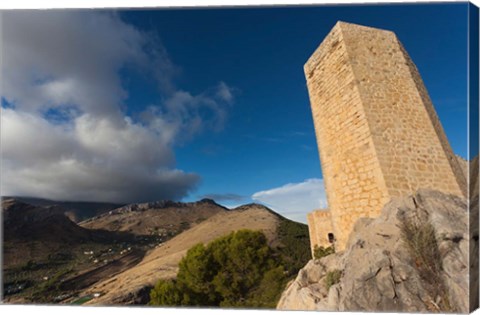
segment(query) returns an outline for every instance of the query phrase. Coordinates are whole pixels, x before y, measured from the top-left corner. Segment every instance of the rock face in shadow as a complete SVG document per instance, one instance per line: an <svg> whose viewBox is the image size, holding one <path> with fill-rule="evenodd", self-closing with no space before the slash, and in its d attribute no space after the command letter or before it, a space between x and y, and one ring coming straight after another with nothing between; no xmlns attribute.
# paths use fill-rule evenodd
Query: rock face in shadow
<svg viewBox="0 0 480 315"><path fill-rule="evenodd" d="M477 155L470 161L469 170L469 191L470 213L470 240L471 238L470 247L470 312L472 312L479 307L479 156Z"/></svg>
<svg viewBox="0 0 480 315"><path fill-rule="evenodd" d="M394 199L386 205L377 219L363 218L357 221L347 243L346 250L320 259L312 260L300 271L297 277L285 290L276 309L301 310L349 311L453 312L465 313L469 311L469 241L467 199L430 190L419 190L414 196ZM421 243L424 235L427 240L429 230L434 243L427 246ZM425 234L416 234L405 227L413 227L414 232L424 228ZM417 245L423 251L416 255L413 248ZM332 282L332 277L335 273L340 274L340 278Z"/></svg>

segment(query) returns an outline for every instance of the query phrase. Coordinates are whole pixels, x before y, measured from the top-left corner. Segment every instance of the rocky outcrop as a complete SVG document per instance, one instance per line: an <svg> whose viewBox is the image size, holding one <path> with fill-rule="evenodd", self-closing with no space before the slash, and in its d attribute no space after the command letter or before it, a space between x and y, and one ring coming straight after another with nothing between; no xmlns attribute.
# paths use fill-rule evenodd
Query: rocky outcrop
<svg viewBox="0 0 480 315"><path fill-rule="evenodd" d="M357 221L351 234L345 251L327 256L321 259L311 260L299 273L297 277L285 290L277 306L277 309L302 310L349 311L387 311L420 312L437 311L466 313L469 309L469 241L478 242L478 234L469 236L468 227L467 201L465 199L431 190L421 190L412 196L394 199L385 206L380 216L374 219L362 218ZM420 242L431 231L433 243L426 246ZM332 275L336 272L341 274L339 281L332 282ZM414 252L416 245L424 251L418 255ZM427 232L418 234L414 231L423 227Z"/></svg>

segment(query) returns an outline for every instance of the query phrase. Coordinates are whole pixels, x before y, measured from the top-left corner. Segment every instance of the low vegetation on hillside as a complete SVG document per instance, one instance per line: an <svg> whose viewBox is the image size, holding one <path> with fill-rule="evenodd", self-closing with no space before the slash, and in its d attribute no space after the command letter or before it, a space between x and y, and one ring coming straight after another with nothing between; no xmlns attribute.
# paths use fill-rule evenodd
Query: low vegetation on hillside
<svg viewBox="0 0 480 315"><path fill-rule="evenodd" d="M182 305L199 306L244 307L269 308L275 307L288 279L285 265L279 254L269 247L265 236L261 231L239 230L212 242L207 245L199 244L191 248L179 264L179 271L176 279L160 280L150 292L150 305L177 306Z"/></svg>
<svg viewBox="0 0 480 315"><path fill-rule="evenodd" d="M310 243L308 227L307 225L284 219L281 220L277 229L278 238L281 244L277 249L282 257L289 275L296 275L301 268L311 259Z"/></svg>
<svg viewBox="0 0 480 315"><path fill-rule="evenodd" d="M328 291L332 285L339 283L342 275L342 271L337 269L330 271L326 274L325 281L325 287L326 287Z"/></svg>
<svg viewBox="0 0 480 315"><path fill-rule="evenodd" d="M313 254L315 259L320 259L336 252L335 251L334 246L326 247L315 245L314 250L314 254Z"/></svg>
<svg viewBox="0 0 480 315"><path fill-rule="evenodd" d="M440 253L435 234L435 230L432 224L428 222L417 222L413 220L405 220L402 225L401 230L402 234L402 238L414 262L415 269L417 269L423 284L434 297L439 296L438 303L429 302L433 305L428 305L431 311L453 312L456 311L451 304L447 288L442 277L443 271L442 257Z"/></svg>

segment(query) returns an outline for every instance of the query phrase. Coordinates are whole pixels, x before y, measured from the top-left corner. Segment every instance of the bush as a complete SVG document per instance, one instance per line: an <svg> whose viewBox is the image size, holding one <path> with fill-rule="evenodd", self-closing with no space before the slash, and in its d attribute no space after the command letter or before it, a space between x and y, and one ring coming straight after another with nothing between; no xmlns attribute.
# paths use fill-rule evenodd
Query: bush
<svg viewBox="0 0 480 315"><path fill-rule="evenodd" d="M414 266L417 269L421 279L428 291L435 297L440 296L441 300L436 311L449 312L456 312L451 304L448 294L448 290L441 275L443 270L441 254L438 248L434 227L429 222L417 222L411 219L405 219L401 228L402 238L408 250L410 255L413 260Z"/></svg>
<svg viewBox="0 0 480 315"><path fill-rule="evenodd" d="M155 305L181 305L182 299L182 294L178 288L177 290L176 281L174 280L171 279L167 280L159 280L156 284L154 288L150 292L150 304Z"/></svg>
<svg viewBox="0 0 480 315"><path fill-rule="evenodd" d="M315 245L314 250L314 257L315 259L319 259L321 258L329 255L335 253L334 247L333 246L327 247L326 248L322 246Z"/></svg>
<svg viewBox="0 0 480 315"><path fill-rule="evenodd" d="M177 278L173 280L160 280L150 292L150 305L163 305L176 306L180 305L203 306L275 307L286 282L283 265L279 263L272 250L268 246L264 233L246 230L240 230L211 242L207 247L200 243L190 249L180 263Z"/></svg>
<svg viewBox="0 0 480 315"><path fill-rule="evenodd" d="M327 288L327 291L333 285L339 283L342 274L341 270L335 270L328 272L325 279L325 284Z"/></svg>
<svg viewBox="0 0 480 315"><path fill-rule="evenodd" d="M300 269L304 267L307 262L311 259L311 255L309 233L307 225L285 219L282 219L278 225L277 232L281 246L278 247L278 250L281 255L287 269L290 275L296 275Z"/></svg>
<svg viewBox="0 0 480 315"><path fill-rule="evenodd" d="M284 281L285 277L285 272L283 267L279 266L266 272L261 281L258 287L253 290L249 294L250 298L245 302L245 306L255 307L260 308L275 308L285 287L286 281Z"/></svg>

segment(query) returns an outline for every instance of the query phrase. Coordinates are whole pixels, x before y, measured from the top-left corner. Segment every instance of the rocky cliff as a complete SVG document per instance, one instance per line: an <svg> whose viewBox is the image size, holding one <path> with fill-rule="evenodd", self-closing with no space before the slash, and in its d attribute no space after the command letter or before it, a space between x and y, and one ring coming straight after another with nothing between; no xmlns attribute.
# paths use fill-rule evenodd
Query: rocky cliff
<svg viewBox="0 0 480 315"><path fill-rule="evenodd" d="M383 208L382 213L377 219L363 218L357 221L351 234L345 251L310 261L299 273L296 279L288 285L277 305L277 309L300 310L351 311L453 312L469 312L469 265L478 265L478 229L469 236L468 225L467 199L428 190L421 190L414 195L407 197L394 199ZM472 248L477 254L472 256L476 261L469 261L469 252ZM470 303L478 306L478 298L476 294ZM471 211L478 212L478 206Z"/></svg>

